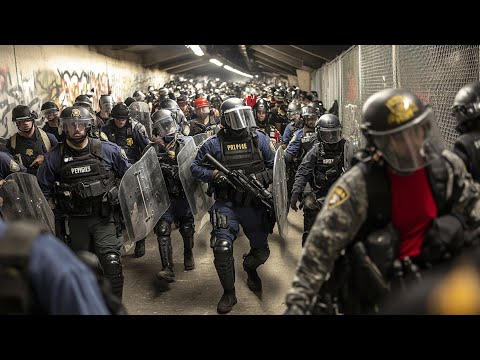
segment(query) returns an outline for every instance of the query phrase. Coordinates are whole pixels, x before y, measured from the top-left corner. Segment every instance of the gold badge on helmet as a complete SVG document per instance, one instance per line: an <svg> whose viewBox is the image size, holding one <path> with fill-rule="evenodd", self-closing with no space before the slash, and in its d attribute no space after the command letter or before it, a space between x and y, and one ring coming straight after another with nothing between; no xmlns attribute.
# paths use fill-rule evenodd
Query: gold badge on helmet
<svg viewBox="0 0 480 360"><path fill-rule="evenodd" d="M397 95L390 98L385 104L388 108L390 110L390 114L388 116L388 124L401 124L413 118L416 112L418 112L418 108L416 104L406 97L402 95Z"/></svg>
<svg viewBox="0 0 480 360"><path fill-rule="evenodd" d="M79 117L81 116L80 111L79 109L72 109L71 116L72 117Z"/></svg>

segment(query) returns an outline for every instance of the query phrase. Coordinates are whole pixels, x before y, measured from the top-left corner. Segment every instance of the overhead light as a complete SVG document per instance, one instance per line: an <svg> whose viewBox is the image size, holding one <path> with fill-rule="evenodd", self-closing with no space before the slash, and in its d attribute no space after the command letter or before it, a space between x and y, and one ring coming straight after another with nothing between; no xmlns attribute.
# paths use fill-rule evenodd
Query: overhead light
<svg viewBox="0 0 480 360"><path fill-rule="evenodd" d="M221 79L217 78L214 80L218 82L218 81Z"/></svg>
<svg viewBox="0 0 480 360"><path fill-rule="evenodd" d="M223 63L216 59L213 59L213 58L209 60L210 62L218 66L222 66L223 64Z"/></svg>
<svg viewBox="0 0 480 360"><path fill-rule="evenodd" d="M199 56L203 56L204 54L204 53L200 47L199 45L185 45L186 47L191 49L194 53L195 55Z"/></svg>
<svg viewBox="0 0 480 360"><path fill-rule="evenodd" d="M252 78L254 76L240 71L231 67L228 65L224 65L224 67L225 69L233 72L246 77Z"/></svg>
<svg viewBox="0 0 480 360"><path fill-rule="evenodd" d="M256 75L255 74L255 78L258 78L260 76Z"/></svg>

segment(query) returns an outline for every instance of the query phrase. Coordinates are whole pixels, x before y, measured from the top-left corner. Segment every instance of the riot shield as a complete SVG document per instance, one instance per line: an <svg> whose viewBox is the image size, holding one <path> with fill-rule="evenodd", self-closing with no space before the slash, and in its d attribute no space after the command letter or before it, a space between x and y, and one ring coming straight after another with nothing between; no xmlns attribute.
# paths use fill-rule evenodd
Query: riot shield
<svg viewBox="0 0 480 360"><path fill-rule="evenodd" d="M152 146L142 157L142 158L129 168L122 178L119 188L119 200L123 215L126 229L130 240L137 241L146 237L169 207L170 201L161 169L155 150Z"/></svg>
<svg viewBox="0 0 480 360"><path fill-rule="evenodd" d="M202 135L206 138L207 134L198 134L192 138L195 139L187 141L185 145L178 154L177 158L179 175L182 185L195 220L200 221L214 203L214 198L206 195L208 185L197 180L193 176L190 169L192 163L197 153L196 140L200 140Z"/></svg>
<svg viewBox="0 0 480 360"><path fill-rule="evenodd" d="M287 176L286 171L284 151L282 147L279 147L276 152L275 157L273 171L273 186L272 190L276 217L278 227L280 235L285 239L288 233L288 223L287 219L289 206L287 191Z"/></svg>
<svg viewBox="0 0 480 360"><path fill-rule="evenodd" d="M147 134L151 139L152 136L152 122L150 116L150 112L148 104L144 102L137 102L130 103L129 109L130 113L130 117L136 120L145 126Z"/></svg>
<svg viewBox="0 0 480 360"><path fill-rule="evenodd" d="M206 139L210 137L207 133L200 133L198 134L193 136L194 141L196 146L199 147Z"/></svg>
<svg viewBox="0 0 480 360"><path fill-rule="evenodd" d="M55 222L54 215L38 184L36 176L26 173L13 173L5 178L5 184L0 187L0 207L3 218L8 221L13 220L27 219L35 222L43 228L55 234Z"/></svg>

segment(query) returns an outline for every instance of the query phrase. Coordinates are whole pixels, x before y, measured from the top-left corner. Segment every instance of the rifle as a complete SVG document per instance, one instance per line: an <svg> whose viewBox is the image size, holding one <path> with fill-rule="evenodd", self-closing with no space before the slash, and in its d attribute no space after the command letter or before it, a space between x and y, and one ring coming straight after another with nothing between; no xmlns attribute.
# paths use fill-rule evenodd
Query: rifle
<svg viewBox="0 0 480 360"><path fill-rule="evenodd" d="M206 154L203 162L207 161L216 169L224 173L228 183L236 190L239 188L261 201L266 208L269 215L273 215L274 211L273 198L271 193L263 187L259 181L250 175L249 177L237 170L229 170L226 168L210 154Z"/></svg>

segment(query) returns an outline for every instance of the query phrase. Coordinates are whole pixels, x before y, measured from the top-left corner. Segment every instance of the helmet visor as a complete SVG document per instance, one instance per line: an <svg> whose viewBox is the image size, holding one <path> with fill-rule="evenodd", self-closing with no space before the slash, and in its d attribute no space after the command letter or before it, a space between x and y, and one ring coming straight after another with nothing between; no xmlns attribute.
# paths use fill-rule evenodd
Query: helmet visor
<svg viewBox="0 0 480 360"><path fill-rule="evenodd" d="M411 172L426 166L435 154L439 154L445 149L445 145L433 115L431 108L428 108L425 115L414 121L407 126L398 129L398 131L385 134L372 135L374 143L381 152L383 157L391 167L400 172Z"/></svg>
<svg viewBox="0 0 480 360"><path fill-rule="evenodd" d="M42 116L48 120L53 119L57 116L58 116L59 112L58 110L54 109L47 109L42 111Z"/></svg>
<svg viewBox="0 0 480 360"><path fill-rule="evenodd" d="M332 129L326 128L319 128L320 138L323 142L331 144L336 143L340 141L342 137L342 132L341 128L330 128Z"/></svg>
<svg viewBox="0 0 480 360"><path fill-rule="evenodd" d="M91 125L91 119L65 118L61 118L60 121L58 129L59 134L66 132L70 134L73 134L78 131L82 131L84 130Z"/></svg>
<svg viewBox="0 0 480 360"><path fill-rule="evenodd" d="M232 130L239 130L251 127L256 127L256 123L253 114L252 110L250 106L245 106L243 107L238 107L225 111L223 114L226 123Z"/></svg>
<svg viewBox="0 0 480 360"><path fill-rule="evenodd" d="M162 119L156 122L153 127L153 134L157 136L164 137L171 134L175 133L177 129L177 125L175 121L174 121L172 117L171 119Z"/></svg>

